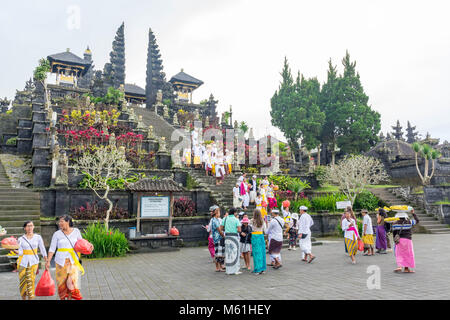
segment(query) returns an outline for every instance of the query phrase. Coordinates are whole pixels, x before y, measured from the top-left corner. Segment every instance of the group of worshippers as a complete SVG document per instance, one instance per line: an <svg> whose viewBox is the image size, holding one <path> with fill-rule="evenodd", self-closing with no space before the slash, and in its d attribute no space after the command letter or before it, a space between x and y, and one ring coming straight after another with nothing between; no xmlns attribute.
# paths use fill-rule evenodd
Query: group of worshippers
<svg viewBox="0 0 450 320"><path fill-rule="evenodd" d="M364 256L374 256L374 246L377 250L376 253L385 254L393 251L386 249L391 247L390 242L390 236L393 236L395 246L394 248L397 267L394 272L414 273L415 263L414 252L412 240L412 227L420 222L413 208L410 212L415 219L410 219L408 213L402 211L397 213L393 221L386 222L387 214L385 210L380 208L377 214L377 224L376 228L373 227L372 222L367 210L363 209L361 213L363 217L362 226L362 236L359 235L357 221L356 217L350 205L346 209L341 219L341 226L344 233L344 238L345 250L351 258L352 264L356 264L355 257L358 251L359 242L364 243Z"/></svg>
<svg viewBox="0 0 450 320"><path fill-rule="evenodd" d="M209 234L209 249L211 257L215 265L215 271L230 274L241 274L241 269L245 269L258 275L266 272L268 266L278 269L282 267L281 251L283 243L283 236L289 234L289 250L295 249L296 239L300 239L299 243L302 254L302 261L310 263L316 258L311 251L311 228L313 221L311 217L307 212L307 207L301 206L299 212L300 216L296 213L291 214L288 207L283 210L284 219L280 214L280 210L268 208L271 219L264 220L260 209L254 209L252 220L245 212L239 213L238 208L232 208L221 217L220 208L215 205L210 208L211 219L208 225L204 227ZM267 248L270 261L267 265L266 258ZM253 257L253 271L251 267L250 257ZM245 262L241 268L241 257ZM267 235L267 244L264 236Z"/></svg>
<svg viewBox="0 0 450 320"><path fill-rule="evenodd" d="M250 203L255 204L256 208L260 210L262 215L263 220L267 223L268 221L267 208L272 209L277 207L277 201L274 192L277 188L274 184L269 182L267 176L262 179L258 185L257 176L253 175L251 179L247 180L247 174L243 173L238 179L234 188L233 189L233 206L236 208L248 209Z"/></svg>
<svg viewBox="0 0 450 320"><path fill-rule="evenodd" d="M199 139L199 135L198 131L201 128L194 128L191 135L191 147L184 148L183 152L182 161L186 167L192 167L192 163L195 168L201 169L202 167L205 171L206 176L212 176L216 178L216 185L222 184L226 174L232 174L232 161L233 157L231 151L225 154L220 146L214 142L201 142Z"/></svg>

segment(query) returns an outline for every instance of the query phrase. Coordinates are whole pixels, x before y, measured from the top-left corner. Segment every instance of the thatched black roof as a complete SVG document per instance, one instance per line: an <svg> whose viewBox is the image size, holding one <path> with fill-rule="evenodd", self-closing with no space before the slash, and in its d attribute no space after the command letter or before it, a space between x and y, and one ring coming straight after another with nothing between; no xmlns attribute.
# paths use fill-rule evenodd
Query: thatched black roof
<svg viewBox="0 0 450 320"><path fill-rule="evenodd" d="M169 82L171 83L178 82L182 82L199 86L203 84L203 81L202 81L191 76L182 71L172 77Z"/></svg>
<svg viewBox="0 0 450 320"><path fill-rule="evenodd" d="M132 184L129 184L127 188L129 190L139 192L183 192L184 188L174 181L168 178L156 180L148 178L144 178Z"/></svg>
<svg viewBox="0 0 450 320"><path fill-rule="evenodd" d="M140 96L145 97L146 95L146 93L144 89L134 84L125 84L124 88L125 90L125 94L127 94L135 96Z"/></svg>

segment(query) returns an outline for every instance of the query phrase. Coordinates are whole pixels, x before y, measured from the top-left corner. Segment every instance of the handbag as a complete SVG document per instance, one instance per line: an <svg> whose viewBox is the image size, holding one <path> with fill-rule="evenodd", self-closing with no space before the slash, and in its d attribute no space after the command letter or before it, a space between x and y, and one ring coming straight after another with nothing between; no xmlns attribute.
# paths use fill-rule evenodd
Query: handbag
<svg viewBox="0 0 450 320"><path fill-rule="evenodd" d="M37 259L38 261L38 267L36 273L37 276L39 273L40 262L39 258L35 252L31 245L26 238L27 237L22 236L22 237L28 244L33 252L33 253Z"/></svg>
<svg viewBox="0 0 450 320"><path fill-rule="evenodd" d="M364 242L362 240L358 240L358 250L360 251L364 251Z"/></svg>

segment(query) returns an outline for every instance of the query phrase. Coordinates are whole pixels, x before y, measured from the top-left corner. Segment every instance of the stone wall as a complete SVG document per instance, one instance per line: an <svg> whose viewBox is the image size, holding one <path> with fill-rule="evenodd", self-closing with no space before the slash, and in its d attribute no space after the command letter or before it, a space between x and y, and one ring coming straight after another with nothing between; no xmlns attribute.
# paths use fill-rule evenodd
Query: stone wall
<svg viewBox="0 0 450 320"><path fill-rule="evenodd" d="M442 223L444 219L444 214L443 210L449 210L441 205L436 204L436 202L443 201L450 201L450 186L424 186L424 193L425 207L428 214L432 214L438 218Z"/></svg>
<svg viewBox="0 0 450 320"><path fill-rule="evenodd" d="M415 207L425 208L424 198L424 194L422 193L414 193L413 191L413 187L411 186L404 186L402 187L394 188L390 189L394 195L400 197L404 200L413 204L414 208Z"/></svg>
<svg viewBox="0 0 450 320"><path fill-rule="evenodd" d="M180 237L187 246L198 244L208 244L208 233L201 226L206 225L210 222L208 216L197 216L193 217L173 218L172 225L178 229L180 233ZM168 228L168 219L155 218L151 220L141 220L141 234L152 233L164 233ZM41 221L41 235L47 248L50 244L53 233L58 230L57 221ZM130 227L136 227L136 219L120 220L112 220L108 223L111 228L117 228L128 237ZM74 226L80 229L81 233L85 230L90 222L88 221L74 221Z"/></svg>
<svg viewBox="0 0 450 320"><path fill-rule="evenodd" d="M417 172L415 160L411 159L409 160L405 160L394 162L390 164L390 174L392 179L392 183L406 185L421 185L421 182ZM441 158L436 161L435 168L435 172L431 180L431 185L438 185L443 184L450 183L450 159L446 158ZM423 174L424 170L424 166L423 161L419 161L419 168ZM431 165L430 163L429 173L431 173Z"/></svg>
<svg viewBox="0 0 450 320"><path fill-rule="evenodd" d="M60 216L64 214L68 214L71 210L81 207L81 206L86 207L86 203L92 204L96 201L98 201L99 206L107 206L107 204L104 200L100 200L93 192L89 190L55 188L50 188L40 191L40 196L41 216L48 217L53 217ZM137 214L137 194L132 193L129 191L111 191L109 194L109 198L115 203L117 200L117 206L126 210L134 216ZM196 204L197 213L207 213L209 208L212 204L208 192L198 190L174 193L174 199L182 197L192 199Z"/></svg>

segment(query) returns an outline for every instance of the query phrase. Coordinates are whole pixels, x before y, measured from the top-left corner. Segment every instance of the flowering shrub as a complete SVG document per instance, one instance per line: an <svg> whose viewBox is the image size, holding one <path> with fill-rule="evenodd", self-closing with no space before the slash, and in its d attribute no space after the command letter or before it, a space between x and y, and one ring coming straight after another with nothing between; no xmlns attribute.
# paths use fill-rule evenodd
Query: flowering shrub
<svg viewBox="0 0 450 320"><path fill-rule="evenodd" d="M191 199L187 198L181 198L174 200L174 211L173 213L175 217L185 217L194 216L196 211L195 206L195 204Z"/></svg>
<svg viewBox="0 0 450 320"><path fill-rule="evenodd" d="M137 151L133 149L130 149L126 151L126 157L128 161L132 164L134 168L143 169L150 169L155 168L156 164L155 159L155 153L153 152L149 152L141 150Z"/></svg>
<svg viewBox="0 0 450 320"><path fill-rule="evenodd" d="M66 110L62 110L62 116L59 120L60 124L67 129L68 128L75 129L81 127L91 127L97 123L102 123L106 121L108 126L113 126L117 125L120 112L115 109L109 110L92 110L94 111L87 110L83 111L80 109L75 109L70 111Z"/></svg>

